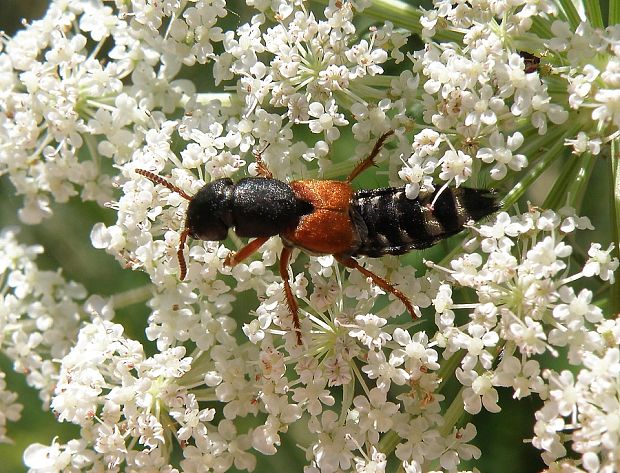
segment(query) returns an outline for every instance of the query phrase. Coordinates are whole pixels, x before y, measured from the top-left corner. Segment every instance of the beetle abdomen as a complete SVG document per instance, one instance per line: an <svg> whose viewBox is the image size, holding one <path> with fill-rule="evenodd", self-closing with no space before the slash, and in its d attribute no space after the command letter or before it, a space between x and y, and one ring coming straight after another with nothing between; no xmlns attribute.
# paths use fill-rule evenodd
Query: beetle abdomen
<svg viewBox="0 0 620 473"><path fill-rule="evenodd" d="M364 190L356 192L351 201L351 219L357 227L361 238L361 244L352 256L364 255L372 257L377 257L388 254L399 255L414 249L422 249L427 248L450 236L460 232L466 222L472 220L476 221L496 211L499 208L494 191L465 188L444 188L434 202L435 197L439 190L416 199L408 199L405 194L405 187Z"/></svg>

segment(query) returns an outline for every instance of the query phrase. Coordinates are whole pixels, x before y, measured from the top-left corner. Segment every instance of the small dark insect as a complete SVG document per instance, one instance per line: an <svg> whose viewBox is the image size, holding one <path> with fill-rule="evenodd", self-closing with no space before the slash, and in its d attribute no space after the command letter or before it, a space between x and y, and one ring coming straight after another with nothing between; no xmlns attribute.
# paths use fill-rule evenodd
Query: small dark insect
<svg viewBox="0 0 620 473"><path fill-rule="evenodd" d="M416 311L409 298L386 280L361 266L354 258L358 256L379 257L385 255L400 255L415 249L427 248L448 237L461 231L469 220L477 221L499 209L495 193L489 190L449 187L415 199L407 199L404 187L393 187L354 191L350 184L358 175L371 166L386 140L394 131L388 131L379 138L370 155L358 164L345 181L317 180L299 180L288 183L275 179L257 154L259 177L244 178L235 183L229 178L217 179L207 184L192 196L152 172L136 168L138 173L190 200L177 254L180 268L180 279L185 279L187 269L183 253L187 237L210 241L225 240L231 226L238 236L256 238L236 253L231 253L225 263L234 266L256 252L270 237L278 235L284 244L279 263L287 304L292 317L298 343L302 344L297 302L291 289L289 275L289 261L293 248L297 247L311 254L331 254L344 266L358 270L381 288L401 300L412 317L416 318Z"/></svg>
<svg viewBox="0 0 620 473"><path fill-rule="evenodd" d="M538 71L541 62L541 58L531 53L524 51L519 51L519 55L523 58L524 62L524 70L526 73L530 73Z"/></svg>

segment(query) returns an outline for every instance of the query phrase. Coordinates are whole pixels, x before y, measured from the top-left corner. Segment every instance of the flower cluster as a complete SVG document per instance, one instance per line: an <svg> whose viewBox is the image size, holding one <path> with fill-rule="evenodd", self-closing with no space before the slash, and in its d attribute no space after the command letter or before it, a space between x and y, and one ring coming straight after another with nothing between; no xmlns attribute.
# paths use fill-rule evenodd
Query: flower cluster
<svg viewBox="0 0 620 473"><path fill-rule="evenodd" d="M477 430L467 416L500 411L498 389L508 389L516 399L535 395L544 401L531 440L551 469L594 472L611 471L617 463L618 323L604 313L620 310L620 300L610 289L618 267L617 242L578 247L574 234L594 229L588 218L577 216L598 156L620 142L618 25L603 28L592 11L580 11L568 0L470 2L437 0L429 12L398 1L326 0L321 11L300 0L248 0L231 19L232 3L220 0L157 1L51 1L46 16L0 42L0 175L6 174L23 200L20 220L35 225L51 215L53 206L77 196L114 210L116 220L94 225L89 244L114 256L125 268L146 273L151 281L135 295L150 308L143 339L130 337L116 311L122 303L122 290L108 299L88 295L80 284L65 281L60 271L40 271L34 260L43 248L18 244L14 229L0 232L0 348L60 421L80 426L80 438L30 445L23 454L30 471L157 471L165 473L256 469L257 462L294 442L305 453L306 472L384 472L391 458L407 472L457 471L484 451L473 445ZM301 344L296 337L276 261L283 242L272 237L251 257L230 268L225 261L244 243L232 232L228 241L190 241L182 248L188 198L213 179L258 175L264 165L279 180L343 178L388 130L393 132L376 158L375 185L401 186L409 199L491 181L503 198L503 212L471 231L473 238L425 273L411 270L415 256L358 259L363 267L402 290L423 317L412 322L401 301L376 286L360 272L339 266L333 255L306 256L295 250L291 290L300 304ZM544 203L521 214L511 208L555 161L562 165ZM18 420L20 407L0 372L0 442L7 441L6 422ZM577 373L547 368L545 359L562 353ZM157 185L135 172L138 168L166 176L171 187ZM186 278L179 282L178 249L187 260ZM619 186L617 156L609 158L615 189ZM344 157L338 146L352 136L356 144ZM620 204L615 196L612 225L618 226Z"/></svg>
<svg viewBox="0 0 620 473"><path fill-rule="evenodd" d="M592 303L593 291L584 288L577 294L570 285L579 279L596 276L605 281L614 279L614 272L618 267L618 259L611 256L613 245L602 251L599 244L591 244L590 257L579 271L569 276L567 269L573 248L563 240L577 229L592 229L589 219L577 217L572 209L565 208L559 213L534 209L525 214L513 217L501 212L492 225L482 225L479 230L480 252L467 253L450 262L450 269L434 265L460 286L475 289L478 299L476 304L458 304L453 301L451 286L443 283L434 302L437 313L436 322L442 333L442 343L447 353L466 352L457 375L466 388L463 394L466 412L477 413L481 408L481 402L487 409L496 410L497 392L493 386L513 386L517 398L535 392L542 393L543 385L537 361L530 358L550 351L555 354L558 347L566 347L570 364L582 365L589 352L594 352L606 345L600 336L587 335L586 328L603 321L602 309ZM466 322L459 326L454 310L472 308ZM502 361L494 368L497 352L500 347L503 351ZM478 381L481 376L487 378L486 382ZM515 239L523 241L515 245Z"/></svg>
<svg viewBox="0 0 620 473"><path fill-rule="evenodd" d="M65 280L59 271L46 271L39 268L35 260L44 250L40 245L26 246L17 242L17 229L8 228L0 232L0 326L2 330L0 337L0 346L4 355L10 359L16 372L24 374L29 385L37 389L44 405L48 406L55 388L58 374L58 366L54 361L66 355L72 346L72 340L77 333L82 322L88 318L88 314L99 310L109 316L111 311L102 298L94 296L85 300L87 295L85 290L80 284ZM12 419L11 409L7 409L7 417Z"/></svg>
<svg viewBox="0 0 620 473"><path fill-rule="evenodd" d="M605 418L616 415L620 397L616 380L620 367L617 320L604 320L601 308L593 304L594 293L585 287L576 293L571 284L580 279L594 277L613 283L619 260L611 256L613 245L604 250L598 243L591 244L587 259L579 271L569 274L569 260L574 248L563 240L575 230L593 229L588 218L576 216L573 209L564 208L558 213L533 209L526 214L513 217L501 212L492 225L483 225L478 229L481 253L468 253L451 261L450 268L440 268L460 286L474 288L479 301L474 304L454 304L450 285L443 283L434 302L437 313L436 322L441 331L439 345L445 347L444 356L459 352L465 354L455 374L464 387L462 394L464 409L473 415L483 408L492 412L499 412L497 387L510 387L518 399L537 393L546 403L537 414L533 444L542 451L545 462L560 469L573 462L565 458L569 441L574 454L581 455L581 464L586 471L612 471L619 460L615 441L620 433L616 425L610 425ZM533 357L549 352L556 354L562 347L571 366L583 367L575 380L570 371L543 370ZM456 309L470 309L469 318L457 326ZM497 355L501 349L501 361L497 362Z"/></svg>
<svg viewBox="0 0 620 473"><path fill-rule="evenodd" d="M11 439L7 435L7 430L6 425L8 420L14 422L20 419L21 413L23 406L17 402L18 394L7 389L7 384L5 380L6 375L4 372L0 372L0 443L10 443Z"/></svg>
<svg viewBox="0 0 620 473"><path fill-rule="evenodd" d="M611 420L617 417L619 400L617 378L620 371L620 359L618 345L620 341L617 320L608 320L595 331L587 331L586 338L604 339L605 346L601 344L593 351L584 351L582 358L583 367L576 376L567 369L559 373L553 370L547 370L542 374L549 382L549 397L542 408L536 414L534 445L542 451L546 463L557 469L570 468L574 461L568 458L568 447L573 455L578 457L583 470L588 472L597 471L615 471L619 460L617 448L617 440L620 433L618 425Z"/></svg>

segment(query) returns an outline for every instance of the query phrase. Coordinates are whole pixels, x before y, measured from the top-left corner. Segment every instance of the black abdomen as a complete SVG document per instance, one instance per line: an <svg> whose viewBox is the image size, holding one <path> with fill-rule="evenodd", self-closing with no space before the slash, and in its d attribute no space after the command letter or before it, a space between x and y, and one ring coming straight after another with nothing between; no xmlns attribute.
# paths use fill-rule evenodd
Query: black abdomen
<svg viewBox="0 0 620 473"><path fill-rule="evenodd" d="M405 194L405 187L356 191L351 201L351 217L360 234L361 244L352 256L364 255L372 257L377 257L388 254L397 255L405 253L411 250L428 248L442 240L461 231L465 223L471 220L478 220L496 211L499 207L494 192L488 190L450 187L443 189L431 208L431 204L439 191L416 199L408 199Z"/></svg>

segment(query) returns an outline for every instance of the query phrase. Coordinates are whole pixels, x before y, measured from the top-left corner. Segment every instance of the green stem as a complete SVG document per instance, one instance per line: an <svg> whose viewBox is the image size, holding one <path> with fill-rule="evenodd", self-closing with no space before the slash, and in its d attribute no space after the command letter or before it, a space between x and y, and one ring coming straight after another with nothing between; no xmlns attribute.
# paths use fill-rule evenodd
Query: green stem
<svg viewBox="0 0 620 473"><path fill-rule="evenodd" d="M579 214L581 206L596 160L589 152L581 156L570 156L567 163L563 166L563 170L559 179L557 179L552 189L544 203L544 207L549 208L560 208L566 204L576 209Z"/></svg>
<svg viewBox="0 0 620 473"><path fill-rule="evenodd" d="M99 157L100 157L97 146L97 142L92 135L86 134L82 135L92 161L99 167L100 161Z"/></svg>
<svg viewBox="0 0 620 473"><path fill-rule="evenodd" d="M420 19L423 15L423 11L410 3L399 0L373 0L372 4L362 12L365 15L380 20L389 21L397 27L403 28L413 33L420 35L422 31L422 27L420 24ZM437 28L433 39L437 41L452 41L461 43L463 34L444 28ZM328 0L313 0L314 3L324 5L328 4Z"/></svg>
<svg viewBox="0 0 620 473"><path fill-rule="evenodd" d="M217 402L218 398L213 388L204 388L202 389L191 389L191 393L194 394L197 400L205 402Z"/></svg>
<svg viewBox="0 0 620 473"><path fill-rule="evenodd" d="M506 196L503 200L503 208L507 208L513 205L522 197L533 182L537 180L540 176L557 158L561 154L566 151L564 142L566 138L574 135L581 125L580 123L575 123L572 127L567 130L560 127L554 127L548 130L548 133L543 137L545 143L550 142L554 144L545 152L541 156L534 165L529 168L527 172ZM527 150L531 149L533 145L528 145ZM531 154L526 151L526 155Z"/></svg>
<svg viewBox="0 0 620 473"><path fill-rule="evenodd" d="M150 284L144 286L122 292L111 297L112 304L115 310L117 310L134 304L143 302L149 299L153 294L153 286Z"/></svg>
<svg viewBox="0 0 620 473"><path fill-rule="evenodd" d="M576 177L576 181L571 187L571 191L573 194L574 209L575 208L579 214L584 197L588 189L588 186L595 164L596 166L597 158L588 153L576 158L582 161Z"/></svg>
<svg viewBox="0 0 620 473"><path fill-rule="evenodd" d="M579 14L571 0L561 0L557 2L557 5L564 14L566 19L569 23L572 31L576 30L581 21Z"/></svg>
<svg viewBox="0 0 620 473"><path fill-rule="evenodd" d="M395 450L396 447L402 440L395 431L389 431L384 435L382 436L379 442L378 450L388 456Z"/></svg>
<svg viewBox="0 0 620 473"><path fill-rule="evenodd" d="M610 0L609 4L608 17L608 25L614 25L620 23L620 1L616 0Z"/></svg>
<svg viewBox="0 0 620 473"><path fill-rule="evenodd" d="M328 169L321 177L323 179L339 179L351 172L353 166L351 161L343 161L341 162L332 164Z"/></svg>
<svg viewBox="0 0 620 473"><path fill-rule="evenodd" d="M364 10L364 14L378 19L390 21L396 25L404 28L412 32L419 34L421 33L420 19L422 15L422 11L418 8L408 3L398 0L377 0L372 2L371 6Z"/></svg>
<svg viewBox="0 0 620 473"><path fill-rule="evenodd" d="M460 350L460 351L454 354L447 360L441 363L440 369L437 371L437 375L440 380L440 384L436 391L442 393L443 388L446 382L454 378L456 369L460 364L465 354L464 350Z"/></svg>
<svg viewBox="0 0 620 473"><path fill-rule="evenodd" d="M585 0L584 4L586 15L586 17L592 26L598 28L604 28L604 24L601 9L600 0Z"/></svg>
<svg viewBox="0 0 620 473"><path fill-rule="evenodd" d="M553 103L568 103L568 84L565 78L557 74L555 75L547 75L544 79L547 86L547 91L551 98ZM554 58L549 55L548 58L550 62L553 62Z"/></svg>
<svg viewBox="0 0 620 473"><path fill-rule="evenodd" d="M378 74L374 76L367 75L361 78L358 82L363 85L371 87L381 87L389 89L391 85L392 80L397 79L399 75Z"/></svg>
<svg viewBox="0 0 620 473"><path fill-rule="evenodd" d="M451 433L453 429L461 419L465 413L463 404L462 393L465 388L463 386L454 398L450 405L443 416L443 423L439 429L441 436L445 438Z"/></svg>
<svg viewBox="0 0 620 473"><path fill-rule="evenodd" d="M204 93L198 93L195 98L197 102L202 105L208 104L214 101L219 101L224 108L229 108L233 107L238 108L242 105L242 102L237 94L233 94L226 92L206 92ZM180 104L183 108L189 103L189 96L183 95L180 100Z"/></svg>
<svg viewBox="0 0 620 473"><path fill-rule="evenodd" d="M351 382L343 385L343 390L342 403L340 415L340 422L342 425L346 421L347 413L353 402L354 395L355 391L355 383ZM354 365L353 360L350 364Z"/></svg>
<svg viewBox="0 0 620 473"><path fill-rule="evenodd" d="M613 194L610 209L610 215L612 239L615 244L615 256L620 258L620 151L619 146L620 144L618 138L611 141L611 156L609 160L610 166L610 182ZM616 286L620 283L616 282L612 287L610 292L609 307L609 313L616 314L620 313L620 292Z"/></svg>
<svg viewBox="0 0 620 473"><path fill-rule="evenodd" d="M547 20L540 17L534 17L533 19L532 26L528 32L535 35L538 40L542 38L550 38L553 36L550 29L550 22Z"/></svg>
<svg viewBox="0 0 620 473"><path fill-rule="evenodd" d="M570 158L562 162L562 170L559 176L555 181L551 190L548 194L543 204L544 208L556 209L569 204L569 196L568 195L570 187L574 181L580 167L578 160Z"/></svg>

